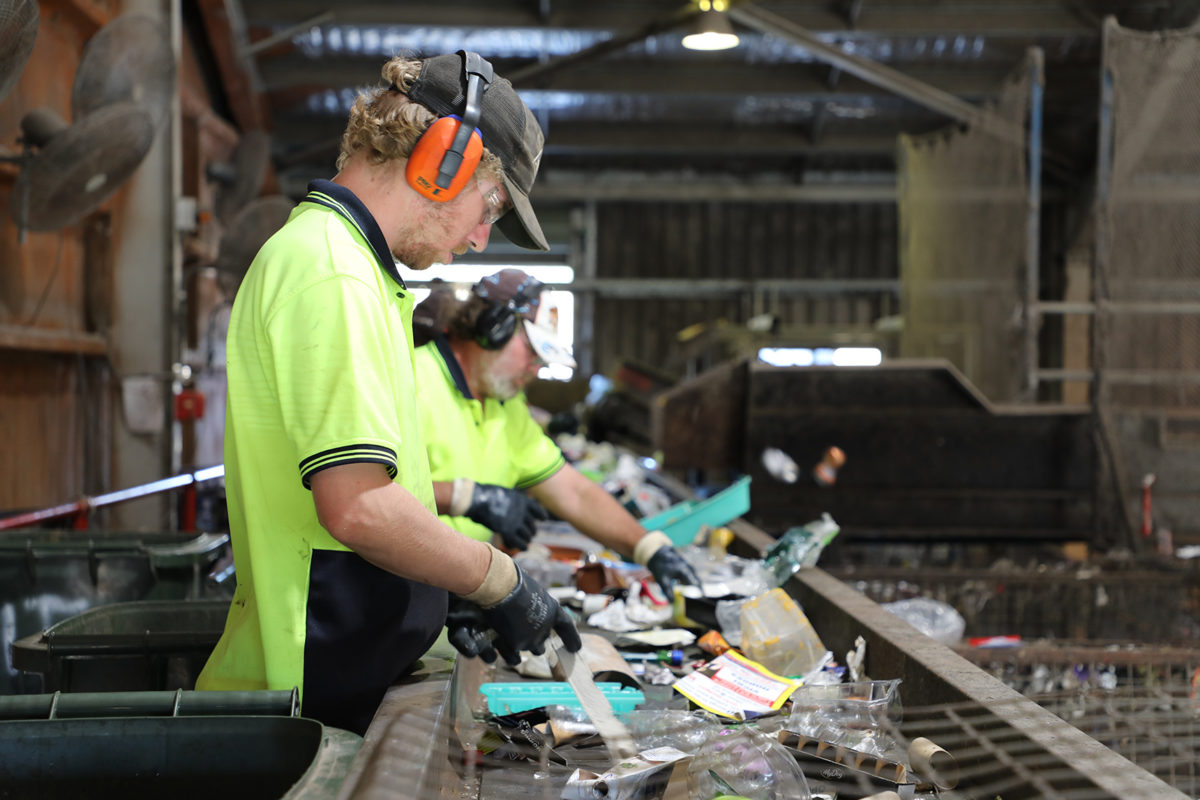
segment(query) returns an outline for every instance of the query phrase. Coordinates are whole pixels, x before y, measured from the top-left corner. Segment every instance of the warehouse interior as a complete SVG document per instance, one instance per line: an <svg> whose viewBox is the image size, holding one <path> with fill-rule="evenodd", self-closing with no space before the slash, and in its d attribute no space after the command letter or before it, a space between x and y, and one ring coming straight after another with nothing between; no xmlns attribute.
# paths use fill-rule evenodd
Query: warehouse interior
<svg viewBox="0 0 1200 800"><path fill-rule="evenodd" d="M1200 686L1200 3L1196 0L464 0L335 3L298 0L0 0L0 476L0 535L75 528L95 539L138 531L217 535L228 529L221 487L225 330L237 288L258 249L283 223L312 180L332 178L348 111L390 57L477 51L511 82L546 134L532 199L551 249L524 251L495 231L486 250L405 278L422 295L447 284L462 296L483 275L512 266L539 277L551 291L577 366L532 383L527 395L557 433L575 433L633 455L681 497L712 497L748 477L750 549L829 514L841 530L794 594L824 608L851 649L855 624L875 632L912 686L927 680L924 643L894 643L874 604L929 596L957 608L969 634L1058 641L1018 662L964 655L987 672L1072 669L1121 642L1128 674L1165 671ZM1172 719L1174 763L1167 772L1114 747L1167 785L1100 783L1087 789L1029 767L1007 797L1199 796L1200 724L1193 702ZM737 39L728 49L692 50L683 38L714 19ZM446 779L432 756L403 756L405 780L424 789ZM968 676L926 705L989 691ZM353 796L368 797L383 748ZM231 560L214 549L208 585ZM1125 739L1158 735L1154 721ZM13 549L31 564L31 543Z"/></svg>

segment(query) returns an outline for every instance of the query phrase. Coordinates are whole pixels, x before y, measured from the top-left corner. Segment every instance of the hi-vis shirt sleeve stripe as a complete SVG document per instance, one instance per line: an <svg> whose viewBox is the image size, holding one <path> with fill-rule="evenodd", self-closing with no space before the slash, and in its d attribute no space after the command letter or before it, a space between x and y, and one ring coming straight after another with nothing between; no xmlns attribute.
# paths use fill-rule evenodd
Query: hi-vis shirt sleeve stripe
<svg viewBox="0 0 1200 800"><path fill-rule="evenodd" d="M315 473L331 467L354 463L379 463L386 467L389 478L395 478L397 473L397 457L395 451L384 446L365 444L358 444L331 449L309 456L300 462L299 469L303 486L311 491L311 476Z"/></svg>
<svg viewBox="0 0 1200 800"><path fill-rule="evenodd" d="M546 480L562 468L565 464L565 458L560 454L554 462L538 472L519 481L515 488L521 489L525 489L538 484Z"/></svg>

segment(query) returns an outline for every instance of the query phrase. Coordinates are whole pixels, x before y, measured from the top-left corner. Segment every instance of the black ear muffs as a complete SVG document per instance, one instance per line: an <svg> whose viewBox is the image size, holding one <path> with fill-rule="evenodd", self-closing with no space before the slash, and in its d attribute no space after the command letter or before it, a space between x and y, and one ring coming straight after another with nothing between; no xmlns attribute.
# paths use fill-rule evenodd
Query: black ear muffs
<svg viewBox="0 0 1200 800"><path fill-rule="evenodd" d="M477 130L482 112L482 98L493 79L493 66L475 52L460 51L467 83L462 116L450 115L439 118L422 134L409 157L406 166L406 178L410 186L421 195L438 202L445 202L453 199L470 180L482 156L483 145L481 136Z"/></svg>
<svg viewBox="0 0 1200 800"><path fill-rule="evenodd" d="M485 303L473 326L472 333L476 342L485 349L494 350L504 347L515 334L522 315L527 314L535 307L543 287L540 281L527 275L507 300L491 295L496 285L494 277L485 278L472 287L473 294Z"/></svg>
<svg viewBox="0 0 1200 800"><path fill-rule="evenodd" d="M510 301L501 304L491 303L484 308L477 319L474 328L474 337L476 342L485 349L496 350L503 348L512 338L516 331L518 317L514 302Z"/></svg>

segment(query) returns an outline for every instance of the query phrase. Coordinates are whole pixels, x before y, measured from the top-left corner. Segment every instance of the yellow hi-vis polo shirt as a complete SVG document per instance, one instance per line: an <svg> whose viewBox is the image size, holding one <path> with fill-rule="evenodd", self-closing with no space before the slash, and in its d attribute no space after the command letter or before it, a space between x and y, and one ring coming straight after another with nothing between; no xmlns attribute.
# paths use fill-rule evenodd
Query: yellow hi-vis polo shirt
<svg viewBox="0 0 1200 800"><path fill-rule="evenodd" d="M436 508L419 424L411 340L413 295L401 279L382 232L364 205L344 186L316 180L284 226L259 251L238 291L230 320L227 356L228 392L225 443L226 487L237 584L224 632L198 680L199 689L247 690L301 688L303 713L331 725L363 733L386 688L431 645L445 621L446 591L406 580L369 564L330 536L318 521L310 487L311 476L324 468L353 463L377 463L431 511Z"/></svg>
<svg viewBox="0 0 1200 800"><path fill-rule="evenodd" d="M421 423L432 477L435 482L448 482L458 477L466 477L478 482L525 490L544 481L564 466L565 460L560 450L533 419L523 394L505 402L490 398L480 401L472 396L460 366L444 336L440 335L415 350L416 375L420 393ZM490 530L466 518L442 515L442 520L472 538L487 541L493 536Z"/></svg>

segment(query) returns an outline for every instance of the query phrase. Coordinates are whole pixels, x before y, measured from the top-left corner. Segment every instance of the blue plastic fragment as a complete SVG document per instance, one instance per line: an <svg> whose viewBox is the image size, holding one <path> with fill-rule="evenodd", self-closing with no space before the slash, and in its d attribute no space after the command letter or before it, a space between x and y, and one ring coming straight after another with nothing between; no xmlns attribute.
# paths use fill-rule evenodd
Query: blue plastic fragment
<svg viewBox="0 0 1200 800"><path fill-rule="evenodd" d="M580 702L569 684L564 682L537 682L483 683L478 690L487 698L489 711L494 714L504 715L551 705L560 705L573 708L582 709ZM615 682L598 682L596 686L610 702L615 713L629 712L645 700L644 694L636 688L623 686Z"/></svg>

